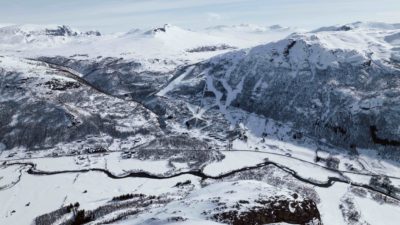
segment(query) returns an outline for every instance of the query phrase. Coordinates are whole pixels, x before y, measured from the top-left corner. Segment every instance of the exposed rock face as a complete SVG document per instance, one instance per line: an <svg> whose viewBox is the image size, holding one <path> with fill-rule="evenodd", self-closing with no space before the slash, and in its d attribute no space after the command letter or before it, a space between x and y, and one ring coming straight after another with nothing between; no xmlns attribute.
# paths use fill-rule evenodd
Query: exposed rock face
<svg viewBox="0 0 400 225"><path fill-rule="evenodd" d="M8 26L0 28L0 36L5 37L17 36L34 37L40 36L59 37L70 37L85 36L83 35L90 36L101 36L101 33L98 31L90 31L82 32L75 30L70 27L65 25L51 26L45 27L47 26L31 25L11 25L13 26Z"/></svg>
<svg viewBox="0 0 400 225"><path fill-rule="evenodd" d="M160 33L158 32L164 33L168 31L166 30L169 30L172 25L168 24L164 24L164 26L162 27L155 28L144 33L147 34L151 34Z"/></svg>
<svg viewBox="0 0 400 225"><path fill-rule="evenodd" d="M80 84L76 82L60 82L59 80L56 79L49 81L45 83L44 84L52 90L57 90L64 91L69 89L78 88L80 87Z"/></svg>
<svg viewBox="0 0 400 225"><path fill-rule="evenodd" d="M295 36L291 38L254 48L248 51L239 51L219 56L198 65L181 80L187 81L169 93L173 95L183 95L192 96L196 94L214 98L217 103L224 108L238 107L250 112L256 113L279 121L293 123L294 128L319 139L325 139L332 144L348 148L354 146L367 148L372 147L379 147L387 149L397 148L400 140L400 71L392 60L385 64L381 61L371 59L369 54L363 54L353 50L333 49L328 49L314 36Z"/></svg>
<svg viewBox="0 0 400 225"><path fill-rule="evenodd" d="M321 221L320 213L314 201L301 195L301 193L292 192L282 193L277 193L275 189L271 189L266 185L254 186L259 182L248 180L244 181L226 182L213 184L199 191L205 195L192 194L189 198L193 196L189 210L201 209L202 213L205 217L224 224L241 225L258 225L279 223L320 225ZM210 191L210 189L214 190L207 195L205 190ZM284 187L280 191L287 191ZM214 187L218 187L223 189L214 189ZM208 195L208 199L203 197Z"/></svg>
<svg viewBox="0 0 400 225"><path fill-rule="evenodd" d="M45 29L45 31L46 35L53 36L77 36L78 34L78 32L72 30L72 29L67 26L63 25L64 26L59 26L55 29Z"/></svg>
<svg viewBox="0 0 400 225"><path fill-rule="evenodd" d="M237 48L232 46L231 46L223 44L222 45L208 46L203 46L191 49L186 50L186 51L191 53L200 52L206 52L222 50L232 50Z"/></svg>
<svg viewBox="0 0 400 225"><path fill-rule="evenodd" d="M316 204L311 200L306 199L300 202L295 200L291 200L275 198L264 200L260 199L256 201L263 206L256 206L250 209L241 210L241 206L249 203L248 201L244 200L237 202L237 209L215 214L213 218L218 221L234 225L259 225L283 222L293 224L303 224L322 225L320 215Z"/></svg>

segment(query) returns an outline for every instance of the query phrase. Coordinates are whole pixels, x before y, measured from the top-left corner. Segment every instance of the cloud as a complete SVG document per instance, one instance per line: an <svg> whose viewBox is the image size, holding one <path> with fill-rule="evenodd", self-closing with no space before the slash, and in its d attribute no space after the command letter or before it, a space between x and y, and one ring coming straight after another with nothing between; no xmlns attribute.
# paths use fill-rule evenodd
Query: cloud
<svg viewBox="0 0 400 225"><path fill-rule="evenodd" d="M97 4L92 6L92 13L97 14L118 14L141 13L156 13L162 11L184 10L191 9L197 9L207 7L211 7L228 6L233 4L246 2L246 0L217 0L219 1L211 0L152 0L143 0L123 1L119 2L99 0L103 3L101 4Z"/></svg>
<svg viewBox="0 0 400 225"><path fill-rule="evenodd" d="M169 23L194 29L208 26L212 23L225 24L251 23L258 24L281 24L287 26L296 26L306 28L315 28L332 24L347 23L366 20L388 22L398 22L400 18L400 0L380 0L379 4L374 0L338 0L334 1L328 0L215 0L70 0L66 1L44 0L0 0L0 23L30 23L47 24L51 23L66 24L79 28L92 29L97 29L103 32L111 32L129 30L133 28L150 28L162 24Z"/></svg>
<svg viewBox="0 0 400 225"><path fill-rule="evenodd" d="M207 15L207 19L210 23L211 22L217 21L222 19L222 16L220 14L216 13L215 13L210 12L205 15Z"/></svg>

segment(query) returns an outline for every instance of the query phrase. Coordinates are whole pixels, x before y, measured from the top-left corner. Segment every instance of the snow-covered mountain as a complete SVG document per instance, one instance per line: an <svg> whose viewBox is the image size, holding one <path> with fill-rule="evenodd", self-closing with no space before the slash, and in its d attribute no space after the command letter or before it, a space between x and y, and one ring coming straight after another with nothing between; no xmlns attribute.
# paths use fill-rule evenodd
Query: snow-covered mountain
<svg viewBox="0 0 400 225"><path fill-rule="evenodd" d="M279 31L262 34L254 34L250 32L245 32L233 34L220 32L216 33L201 31L192 31L168 24L163 26L149 30L145 30L133 29L125 33L97 35L101 34L93 31L81 32L66 26L40 26L36 25L15 26L11 26L0 28L0 51L6 54L12 52L13 55L20 55L24 57L55 56L85 56L90 59L97 59L97 57L107 57L122 58L137 61L141 61L143 65L146 65L146 69L169 71L176 68L176 63L180 65L198 62L233 49L251 47L265 42L282 38L289 34L291 30L284 32Z"/></svg>
<svg viewBox="0 0 400 225"><path fill-rule="evenodd" d="M0 25L0 200L0 224L14 225L27 224L45 225L86 224L345 224L397 224L400 213L400 29L399 24L357 23L325 27L308 32L276 25L268 27L245 24L229 26L218 26L196 31L168 25L146 30L134 29L124 33L106 34L83 32L64 26Z"/></svg>
<svg viewBox="0 0 400 225"><path fill-rule="evenodd" d="M0 27L0 46L4 49L11 49L16 47L19 50L27 48L46 48L64 44L77 39L82 38L94 36L101 36L100 32L96 31L91 31L81 32L64 25L49 25L45 26L37 25L10 25L8 26Z"/></svg>
<svg viewBox="0 0 400 225"><path fill-rule="evenodd" d="M291 35L285 39L250 49L237 51L217 56L207 61L197 64L190 72L177 75L179 79L184 81L167 91L173 95L186 95L191 98L199 96L209 100L225 114L228 120L238 123L244 118L232 115L235 108L240 108L246 111L284 122L291 123L300 133L312 136L349 149L356 147L369 148L396 149L400 146L399 119L399 81L400 71L398 43L399 39L399 29L394 25L379 26L375 24L353 24L335 28L325 28L308 33ZM256 129L265 129L258 124Z"/></svg>

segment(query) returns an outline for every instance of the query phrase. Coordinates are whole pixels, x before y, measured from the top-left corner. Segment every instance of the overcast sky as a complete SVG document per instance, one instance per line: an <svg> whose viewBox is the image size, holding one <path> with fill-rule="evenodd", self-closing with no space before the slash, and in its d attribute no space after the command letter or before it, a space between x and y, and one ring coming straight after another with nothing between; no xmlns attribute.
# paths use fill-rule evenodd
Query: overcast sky
<svg viewBox="0 0 400 225"><path fill-rule="evenodd" d="M232 24L249 23L263 25L279 24L285 26L294 26L304 28L314 28L327 25L343 24L358 21L375 21L395 23L400 23L400 0L0 0L0 24L11 23L22 24L26 23L35 24L65 24L82 29L97 29L104 32L126 31L135 28L147 28L159 26L169 23L187 28L196 29L223 24Z"/></svg>

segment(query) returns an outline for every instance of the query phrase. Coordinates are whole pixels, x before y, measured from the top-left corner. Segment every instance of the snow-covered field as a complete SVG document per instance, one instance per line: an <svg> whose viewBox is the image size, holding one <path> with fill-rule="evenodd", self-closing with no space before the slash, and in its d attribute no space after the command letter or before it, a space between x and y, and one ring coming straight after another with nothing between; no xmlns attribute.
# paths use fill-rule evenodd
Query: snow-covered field
<svg viewBox="0 0 400 225"><path fill-rule="evenodd" d="M141 160L133 158L123 159L120 151L116 153L58 157L48 157L9 161L1 167L0 180L1 184L0 197L3 201L0 209L3 214L1 218L2 224L28 224L38 215L44 214L65 205L79 201L81 209L92 210L107 203L114 197L130 193L137 193L160 196L165 194L170 198L177 199L166 205L151 206L153 209L140 215L116 224L174 224L171 220L171 216L185 218L185 223L192 224L201 223L212 224L202 212L209 210L211 214L218 211L213 200L217 199L231 208L240 201L252 201L256 198L276 196L291 196L283 190L262 182L247 178L242 181L229 181L209 179L203 181L198 177L190 175L183 175L173 178L159 180L155 179L129 177L122 179L113 179L99 171L77 172L81 170L97 168L105 169L116 175L123 175L133 171L143 171L153 174L173 174L182 171L168 165L168 161ZM318 201L317 206L324 224L346 224L339 207L346 195L353 199L357 210L361 211L361 219L371 224L396 224L400 210L399 203L385 203L370 196L378 193L372 192L366 196L360 196L352 191L351 182L368 185L372 175L345 174L349 179L348 183L334 183L331 187L320 187L305 183L299 184L316 192ZM307 158L305 153L307 148L303 148L303 158L299 159L276 152L266 150L260 151L240 151L234 150L221 152L225 156L220 162L211 162L202 169L204 173L211 176L216 176L228 173L235 170L255 166L267 160L297 172L299 176L316 182L325 183L329 177L342 177L340 173L326 169L323 165L315 164L312 157ZM48 175L36 175L27 173L28 166L19 165L7 166L7 163L23 163L30 162L36 165L35 170L48 172L61 171L76 171L71 173ZM272 175L269 179L284 173L287 177L284 186L296 181L286 170L275 167L269 169L280 171L277 175ZM341 162L356 164L354 160L342 154ZM399 188L400 176L392 181ZM370 216L378 210L384 210L382 214ZM188 185L180 186L176 184L190 181ZM250 204L245 206L249 209L257 205ZM254 168L254 175L261 173ZM285 143L277 146L285 149ZM312 150L308 148L309 156L313 154ZM150 222L151 218L157 218L157 221ZM267 144L277 144L273 140ZM386 169L380 166L381 172ZM287 190L293 190L288 185ZM190 167L182 170L189 171ZM386 167L387 171L393 167ZM369 171L359 171L363 173ZM234 180L238 178L228 178Z"/></svg>

